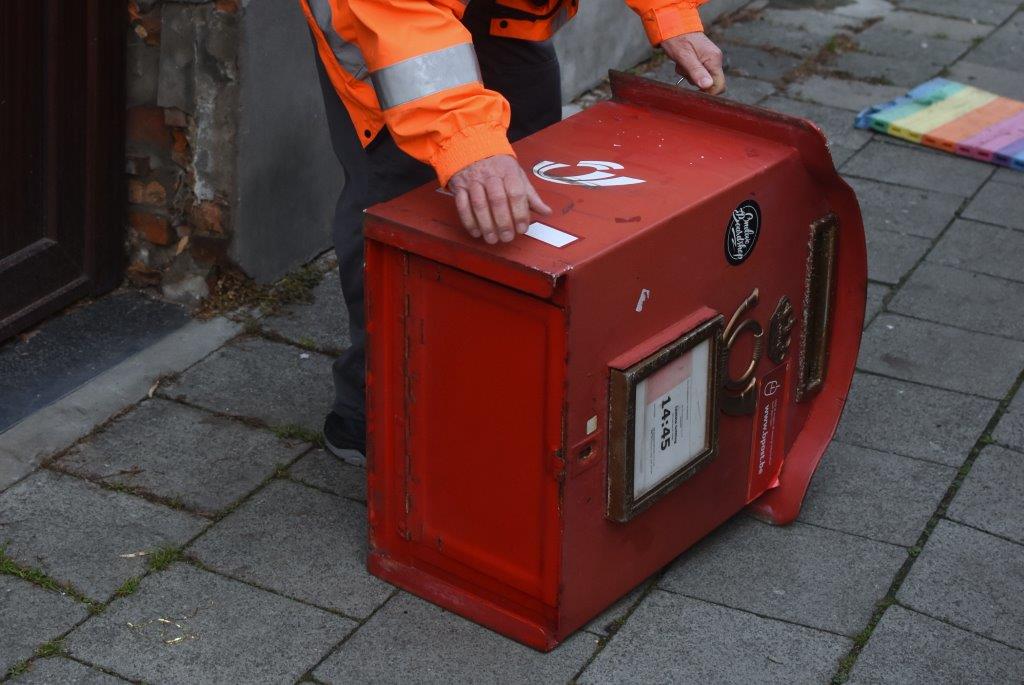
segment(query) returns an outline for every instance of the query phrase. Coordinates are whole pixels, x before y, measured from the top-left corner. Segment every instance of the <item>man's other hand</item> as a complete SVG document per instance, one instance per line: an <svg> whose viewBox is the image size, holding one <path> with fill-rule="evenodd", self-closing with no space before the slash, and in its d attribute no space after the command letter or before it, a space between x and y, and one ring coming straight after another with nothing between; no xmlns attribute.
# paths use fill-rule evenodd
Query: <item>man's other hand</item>
<svg viewBox="0 0 1024 685"><path fill-rule="evenodd" d="M712 95L718 95L726 89L722 51L703 33L695 32L680 35L663 41L661 46L665 52L676 64L676 72L706 93Z"/></svg>
<svg viewBox="0 0 1024 685"><path fill-rule="evenodd" d="M550 208L544 203L515 158L509 155L497 155L476 162L462 169L450 178L448 188L453 193L461 222L467 231L475 238L483 237L489 244L512 241L515 235L525 233L530 223L530 210L546 215L551 212Z"/></svg>

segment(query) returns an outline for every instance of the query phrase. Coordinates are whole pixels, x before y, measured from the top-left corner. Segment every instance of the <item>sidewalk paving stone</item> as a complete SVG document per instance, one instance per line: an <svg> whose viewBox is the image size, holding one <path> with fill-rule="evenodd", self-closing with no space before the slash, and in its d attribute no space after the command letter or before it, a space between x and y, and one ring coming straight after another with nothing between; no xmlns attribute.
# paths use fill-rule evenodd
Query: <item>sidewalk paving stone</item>
<svg viewBox="0 0 1024 685"><path fill-rule="evenodd" d="M725 59L727 74L732 74L770 81L777 81L801 64L802 59L776 51L770 51L743 45L732 44L723 50Z"/></svg>
<svg viewBox="0 0 1024 685"><path fill-rule="evenodd" d="M793 116L810 119L822 129L828 140L837 167L872 139L871 132L854 128L851 124L852 118L848 110L795 100L782 96L771 96L760 105Z"/></svg>
<svg viewBox="0 0 1024 685"><path fill-rule="evenodd" d="M1024 452L1024 391L1018 390L1007 411L1001 418L993 433L994 440L1020 452Z"/></svg>
<svg viewBox="0 0 1024 685"><path fill-rule="evenodd" d="M1024 364L1024 343L887 313L877 316L865 333L859 360L859 368L879 374L996 399L1004 398Z"/></svg>
<svg viewBox="0 0 1024 685"><path fill-rule="evenodd" d="M924 263L919 266L889 304L889 311L981 332L1024 340L1024 284L931 263Z"/></svg>
<svg viewBox="0 0 1024 685"><path fill-rule="evenodd" d="M723 28L711 27L709 36L719 44L723 51L728 52L732 44L736 44L763 48L770 50L783 49L787 52L807 57L817 54L828 42L834 32L830 31L808 32L794 31L792 26L786 26L768 21L763 18L756 18L749 21L737 22Z"/></svg>
<svg viewBox="0 0 1024 685"><path fill-rule="evenodd" d="M857 372L835 440L846 443L916 458L957 468L962 465L998 407L997 401Z"/></svg>
<svg viewBox="0 0 1024 685"><path fill-rule="evenodd" d="M939 15L954 17L974 22L993 24L999 24L1006 20L1015 10L1020 5L1019 0L976 0L972 2L964 2L960 0L900 0L901 7Z"/></svg>
<svg viewBox="0 0 1024 685"><path fill-rule="evenodd" d="M306 442L281 440L268 431L253 428L239 422L161 399L153 399L143 403L98 434L76 447L58 462L61 468L91 479L133 487L158 496L178 500L190 510L211 514L223 510L254 489L273 473L276 467L290 462L310 446Z"/></svg>
<svg viewBox="0 0 1024 685"><path fill-rule="evenodd" d="M894 10L894 2L887 0L847 0L840 3L834 3L835 6L830 10L834 13L844 16L865 20L868 19L877 19Z"/></svg>
<svg viewBox="0 0 1024 685"><path fill-rule="evenodd" d="M147 566L145 556L124 557L142 551L152 551L166 546L179 547L200 532L208 522L196 516L162 506L128 494L107 490L77 478L44 470L37 472L0 495L0 539L8 544L6 554L21 565L38 569L61 582L68 583L93 600L106 601L126 579L142 574Z"/></svg>
<svg viewBox="0 0 1024 685"><path fill-rule="evenodd" d="M592 620L582 629L601 637L607 637L616 632L617 628L616 624L621 621L639 603L645 592L654 581L649 579L628 593Z"/></svg>
<svg viewBox="0 0 1024 685"><path fill-rule="evenodd" d="M1024 215L1021 211L1020 204L1021 189L1011 184L991 180L985 184L962 214L963 218L1024 230Z"/></svg>
<svg viewBox="0 0 1024 685"><path fill-rule="evenodd" d="M953 40L970 41L989 35L994 29L993 25L934 15L921 12L897 10L886 15L883 19L883 25L895 29L933 37L945 37ZM931 0L915 0L926 8L931 5Z"/></svg>
<svg viewBox="0 0 1024 685"><path fill-rule="evenodd" d="M1000 167L1002 168L997 169L992 178L992 182L1008 184L1016 186L1020 188L1024 188L1024 172L1018 170ZM1024 99L1024 87L1022 87L1020 99ZM1024 72L1021 74L1022 84L1024 84Z"/></svg>
<svg viewBox="0 0 1024 685"><path fill-rule="evenodd" d="M259 321L261 327L297 344L307 345L311 343L316 349L333 353L338 352L350 345L347 311L336 268L325 273L322 281L313 290L313 301L309 303L299 303L288 306L282 311Z"/></svg>
<svg viewBox="0 0 1024 685"><path fill-rule="evenodd" d="M966 55L966 59L974 63L1011 70L1020 70L1020 65L1024 63L1024 12L1018 12L1008 21L997 29Z"/></svg>
<svg viewBox="0 0 1024 685"><path fill-rule="evenodd" d="M892 28L883 21L873 25L856 35L854 39L859 49L864 52L907 61L938 64L951 64L971 47L971 40L956 40L934 36L924 36Z"/></svg>
<svg viewBox="0 0 1024 685"><path fill-rule="evenodd" d="M914 189L853 177L845 179L856 192L861 208L866 229L870 232L879 229L931 239L938 237L954 218L964 198L956 195L918 189Z"/></svg>
<svg viewBox="0 0 1024 685"><path fill-rule="evenodd" d="M52 685L56 683L73 683L77 685L117 685L128 682L124 680L67 658L47 658L34 661L31 666L29 671L12 681L18 685Z"/></svg>
<svg viewBox="0 0 1024 685"><path fill-rule="evenodd" d="M851 641L839 636L656 590L646 598L611 642L585 670L578 682L587 684L610 683L827 683L851 645Z"/></svg>
<svg viewBox="0 0 1024 685"><path fill-rule="evenodd" d="M845 79L816 75L788 85L785 93L796 99L844 109L856 113L870 106L892 100L905 94L906 89L893 86L872 84Z"/></svg>
<svg viewBox="0 0 1024 685"><path fill-rule="evenodd" d="M973 195L992 172L992 165L918 147L901 146L875 140L866 146L842 168L844 175L850 175L922 189L950 193L967 197Z"/></svg>
<svg viewBox="0 0 1024 685"><path fill-rule="evenodd" d="M1024 232L965 220L956 220L926 259L942 264L1024 283Z"/></svg>
<svg viewBox="0 0 1024 685"><path fill-rule="evenodd" d="M596 636L580 631L550 653L544 654L512 641L449 612L405 593L401 593L392 599L322 664L314 672L315 678L326 683L400 683L404 685L469 682L494 684L543 683L568 682L591 656L597 643Z"/></svg>
<svg viewBox="0 0 1024 685"><path fill-rule="evenodd" d="M664 589L688 596L827 631L853 636L866 625L877 601L884 597L897 571L907 557L906 549L801 523L778 528L740 515L686 553L671 565L659 584Z"/></svg>
<svg viewBox="0 0 1024 685"><path fill-rule="evenodd" d="M948 77L952 80L971 85L1007 97L1020 100L1024 98L1024 70L1005 69L978 64L964 58L950 68ZM1020 171L1006 169L1001 169L995 174L998 178L1003 171L1009 175L1024 176Z"/></svg>
<svg viewBox="0 0 1024 685"><path fill-rule="evenodd" d="M793 28L803 32L819 35L831 36L841 31L850 30L856 27L861 23L858 19L833 13L810 9L792 9L770 6L759 13L760 18L767 22Z"/></svg>
<svg viewBox="0 0 1024 685"><path fill-rule="evenodd" d="M875 283L868 283L865 317L865 328L869 325L873 317L879 313L882 309L885 297L892 291L889 287Z"/></svg>
<svg viewBox="0 0 1024 685"><path fill-rule="evenodd" d="M110 670L129 679L155 683L240 683L295 682L357 626L353 621L184 564L175 564L170 569L145 577L136 593L113 603L104 613L92 618L71 634L66 643L70 655Z"/></svg>
<svg viewBox="0 0 1024 685"><path fill-rule="evenodd" d="M178 380L161 389L161 394L215 411L236 416L254 418L273 426L299 425L309 430L319 431L333 401L331 358L316 352L309 352L293 346L257 338L246 338L224 347L186 372Z"/></svg>
<svg viewBox="0 0 1024 685"><path fill-rule="evenodd" d="M848 52L838 55L826 68L857 80L874 81L910 89L938 75L942 70L944 65L939 63L902 59L860 52Z"/></svg>
<svg viewBox="0 0 1024 685"><path fill-rule="evenodd" d="M12 667L33 655L37 647L65 633L89 614L87 606L65 595L42 588L14 576L0 575L0 678Z"/></svg>
<svg viewBox="0 0 1024 685"><path fill-rule="evenodd" d="M365 502L367 477L366 470L347 463L323 449L317 449L304 456L289 469L290 478L337 495Z"/></svg>
<svg viewBox="0 0 1024 685"><path fill-rule="evenodd" d="M868 230L866 236L868 259L868 276L870 280L891 285L897 285L903 278L921 259L931 246L931 240L884 230Z"/></svg>
<svg viewBox="0 0 1024 685"><path fill-rule="evenodd" d="M874 683L1005 683L1024 681L1024 653L896 605L888 608L859 656L847 682L851 685Z"/></svg>
<svg viewBox="0 0 1024 685"><path fill-rule="evenodd" d="M256 494L185 551L211 569L309 603L360 618L370 615L392 592L392 587L370 575L366 569L367 540L365 507L358 503L321 492L287 480L276 480Z"/></svg>
<svg viewBox="0 0 1024 685"><path fill-rule="evenodd" d="M1018 648L1024 648L1024 604L1020 601L1024 593L1024 547L976 530L945 520L940 520L897 594L897 600L910 608Z"/></svg>
<svg viewBox="0 0 1024 685"><path fill-rule="evenodd" d="M908 547L914 545L956 475L955 469L909 458L834 442L825 454L810 484L798 521Z"/></svg>
<svg viewBox="0 0 1024 685"><path fill-rule="evenodd" d="M1024 454L996 446L988 446L979 455L952 502L946 514L948 518L1024 544Z"/></svg>

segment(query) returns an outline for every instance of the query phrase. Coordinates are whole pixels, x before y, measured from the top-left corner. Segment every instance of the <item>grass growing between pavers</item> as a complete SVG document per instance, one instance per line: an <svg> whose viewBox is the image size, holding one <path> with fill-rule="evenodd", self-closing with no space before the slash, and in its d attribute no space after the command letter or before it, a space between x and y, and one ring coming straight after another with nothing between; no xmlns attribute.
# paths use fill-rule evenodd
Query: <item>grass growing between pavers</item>
<svg viewBox="0 0 1024 685"><path fill-rule="evenodd" d="M211 288L209 297L202 303L196 313L199 318L206 319L229 312L251 308L259 309L263 314L273 313L288 304L312 301L312 291L320 283L325 273L334 268L332 264L325 267L317 262L312 262L295 270L274 283L267 285L257 283L238 271L225 271L220 274Z"/></svg>
<svg viewBox="0 0 1024 685"><path fill-rule="evenodd" d="M127 579L114 593L114 597L121 598L129 596L135 593L137 590L141 579L136 576Z"/></svg>
<svg viewBox="0 0 1024 685"><path fill-rule="evenodd" d="M285 440L293 440L298 439L320 448L324 448L324 438L322 433L297 424L289 424L281 426L271 426L270 429L278 438Z"/></svg>
<svg viewBox="0 0 1024 685"><path fill-rule="evenodd" d="M69 583L62 583L51 577L41 570L19 564L6 553L7 545L3 544L0 548L0 574L13 576L24 580L44 589L66 595L77 601L87 605L92 613L96 613L97 603L92 601Z"/></svg>
<svg viewBox="0 0 1024 685"><path fill-rule="evenodd" d="M167 568L173 563L182 558L182 549L175 547L166 547L153 551L148 558L148 566L151 571L161 571Z"/></svg>
<svg viewBox="0 0 1024 685"><path fill-rule="evenodd" d="M854 645L841 662L832 680L832 685L843 685L848 679L857 660L887 609L897 603L896 595L938 523L944 517L949 507L981 452L987 446L993 443L992 434L1003 415L1007 412L1011 402L1024 383L1024 371L1022 371L998 406L961 467L914 546L908 549L908 557L897 573L885 597L876 604L875 610L867 625L854 639Z"/></svg>

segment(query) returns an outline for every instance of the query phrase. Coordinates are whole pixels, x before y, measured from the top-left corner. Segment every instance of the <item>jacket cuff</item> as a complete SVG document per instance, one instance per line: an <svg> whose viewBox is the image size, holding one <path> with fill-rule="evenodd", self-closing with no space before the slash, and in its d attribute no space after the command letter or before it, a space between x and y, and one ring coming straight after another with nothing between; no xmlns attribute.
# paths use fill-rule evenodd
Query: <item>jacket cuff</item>
<svg viewBox="0 0 1024 685"><path fill-rule="evenodd" d="M473 163L489 157L504 154L515 156L504 127L494 122L488 122L459 130L442 144L430 161L442 187L446 187L452 175Z"/></svg>
<svg viewBox="0 0 1024 685"><path fill-rule="evenodd" d="M663 41L686 33L703 32L704 28L700 18L697 6L685 0L676 4L644 12L641 16L646 33L652 45L657 46Z"/></svg>

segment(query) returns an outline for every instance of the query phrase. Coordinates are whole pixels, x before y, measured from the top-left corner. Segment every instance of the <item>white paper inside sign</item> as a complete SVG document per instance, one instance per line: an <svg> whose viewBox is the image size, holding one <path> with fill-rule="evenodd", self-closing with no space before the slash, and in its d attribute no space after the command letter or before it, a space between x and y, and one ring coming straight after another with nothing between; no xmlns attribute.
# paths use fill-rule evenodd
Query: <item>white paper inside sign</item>
<svg viewBox="0 0 1024 685"><path fill-rule="evenodd" d="M707 447L708 390L710 363L710 341L705 340L683 355L639 383L636 389L634 448L634 498L639 498L658 485L669 476L695 459Z"/></svg>

